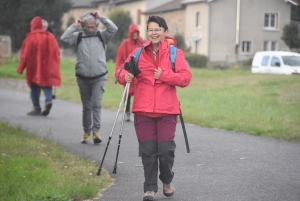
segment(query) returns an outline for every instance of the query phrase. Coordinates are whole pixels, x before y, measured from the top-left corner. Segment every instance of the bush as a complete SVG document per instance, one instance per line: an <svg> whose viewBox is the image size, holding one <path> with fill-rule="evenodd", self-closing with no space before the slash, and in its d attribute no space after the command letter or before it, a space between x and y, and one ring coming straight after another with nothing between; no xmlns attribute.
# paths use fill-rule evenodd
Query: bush
<svg viewBox="0 0 300 201"><path fill-rule="evenodd" d="M253 58L250 58L250 59L243 61L243 66L252 66L252 62Z"/></svg>
<svg viewBox="0 0 300 201"><path fill-rule="evenodd" d="M177 43L177 47L182 50L185 51L186 50L186 46L185 43L184 38L181 34L177 33L178 34L174 35L174 39L175 39Z"/></svg>
<svg viewBox="0 0 300 201"><path fill-rule="evenodd" d="M185 53L185 57L190 66L196 67L198 68L202 68L206 67L208 60L207 56L203 55L196 54L190 53Z"/></svg>
<svg viewBox="0 0 300 201"><path fill-rule="evenodd" d="M117 52L117 48L119 47L123 40L127 38L128 30L129 27L132 22L132 17L131 17L129 12L121 9L115 9L114 11L109 14L108 18L115 23L115 24L118 28L118 30L114 37L112 39L108 44L106 52L107 61L115 61L116 56Z"/></svg>

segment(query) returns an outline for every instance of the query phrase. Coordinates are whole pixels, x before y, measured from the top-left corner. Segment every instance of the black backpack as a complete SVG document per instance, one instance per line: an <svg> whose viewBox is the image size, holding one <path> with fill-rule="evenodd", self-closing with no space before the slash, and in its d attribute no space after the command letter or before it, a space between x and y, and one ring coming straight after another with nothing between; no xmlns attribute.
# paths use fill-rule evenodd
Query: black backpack
<svg viewBox="0 0 300 201"><path fill-rule="evenodd" d="M79 32L77 39L76 47L76 51L77 51L78 45L80 42L82 38L97 37L98 37L101 42L102 42L104 50L105 50L105 45L101 35L100 31L95 32L98 34L96 35L92 35L82 36L82 33L84 32Z"/></svg>

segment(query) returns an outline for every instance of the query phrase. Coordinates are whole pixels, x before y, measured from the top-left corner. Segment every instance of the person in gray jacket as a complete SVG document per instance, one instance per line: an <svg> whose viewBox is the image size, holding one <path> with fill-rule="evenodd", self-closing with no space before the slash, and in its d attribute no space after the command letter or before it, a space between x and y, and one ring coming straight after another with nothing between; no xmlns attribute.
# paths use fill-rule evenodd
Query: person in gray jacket
<svg viewBox="0 0 300 201"><path fill-rule="evenodd" d="M61 37L61 40L70 44L76 46L76 51L77 57L75 66L77 81L80 92L83 109L82 117L84 134L81 143L88 143L90 140L90 134L93 133L93 142L97 144L102 142L99 132L101 125L100 123L101 119L101 103L108 72L106 68L106 60L105 49L107 44L113 37L116 33L118 29L116 25L112 21L105 17L100 15L99 11L93 11L85 14L81 20L77 18L76 22L68 27ZM103 30L98 30L97 28L100 22L107 28ZM83 28L83 32L76 31L80 26Z"/></svg>

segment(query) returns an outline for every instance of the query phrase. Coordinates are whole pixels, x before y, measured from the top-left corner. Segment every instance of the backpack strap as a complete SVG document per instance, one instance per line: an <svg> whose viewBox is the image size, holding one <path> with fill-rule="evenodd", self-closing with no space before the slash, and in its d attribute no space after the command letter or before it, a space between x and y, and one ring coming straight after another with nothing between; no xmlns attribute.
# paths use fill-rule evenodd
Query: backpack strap
<svg viewBox="0 0 300 201"><path fill-rule="evenodd" d="M172 65L172 69L174 73L175 71L175 64L177 53L177 49L174 45L170 45L170 58ZM135 70L138 69L138 63L141 52L144 47L144 43L142 46L142 47L137 50L134 54L134 55L136 59L135 68L134 66Z"/></svg>
<svg viewBox="0 0 300 201"><path fill-rule="evenodd" d="M170 58L172 65L172 69L174 73L175 71L175 64L177 53L177 49L174 45L170 45Z"/></svg>
<svg viewBox="0 0 300 201"><path fill-rule="evenodd" d="M80 42L82 38L82 32L79 32L77 38L76 49L76 53L77 51L78 45Z"/></svg>
<svg viewBox="0 0 300 201"><path fill-rule="evenodd" d="M136 62L135 67L137 67L137 66L141 52L144 47L144 43L142 46L142 47L137 50L134 54L135 58L136 58Z"/></svg>
<svg viewBox="0 0 300 201"><path fill-rule="evenodd" d="M102 38L101 33L100 31L97 31L97 35L100 41L102 42L104 50L105 50L105 44Z"/></svg>
<svg viewBox="0 0 300 201"><path fill-rule="evenodd" d="M82 38L97 37L94 35L92 35L82 36L83 33L81 32L80 31L77 37L76 50L77 52L78 45L80 42ZM102 43L104 49L105 51L105 45L101 35L100 31L95 32L97 33L97 36L99 39Z"/></svg>

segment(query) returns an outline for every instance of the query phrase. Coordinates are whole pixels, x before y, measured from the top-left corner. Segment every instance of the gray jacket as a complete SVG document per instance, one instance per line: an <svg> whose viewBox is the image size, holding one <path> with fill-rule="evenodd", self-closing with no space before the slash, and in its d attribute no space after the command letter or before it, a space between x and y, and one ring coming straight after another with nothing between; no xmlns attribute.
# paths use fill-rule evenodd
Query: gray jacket
<svg viewBox="0 0 300 201"><path fill-rule="evenodd" d="M77 53L77 59L75 67L77 76L85 78L90 78L97 77L106 73L107 72L106 65L106 59L105 50L102 43L97 36L96 31L95 32L95 37L82 38L80 43L78 44ZM103 23L106 29L100 31L102 38L106 46L110 39L112 39L118 29L116 25L112 21L105 17L101 17L99 22ZM77 28L75 24L71 24L61 37L61 40L70 44L76 46L78 34ZM87 35L84 31L82 34L83 37Z"/></svg>

